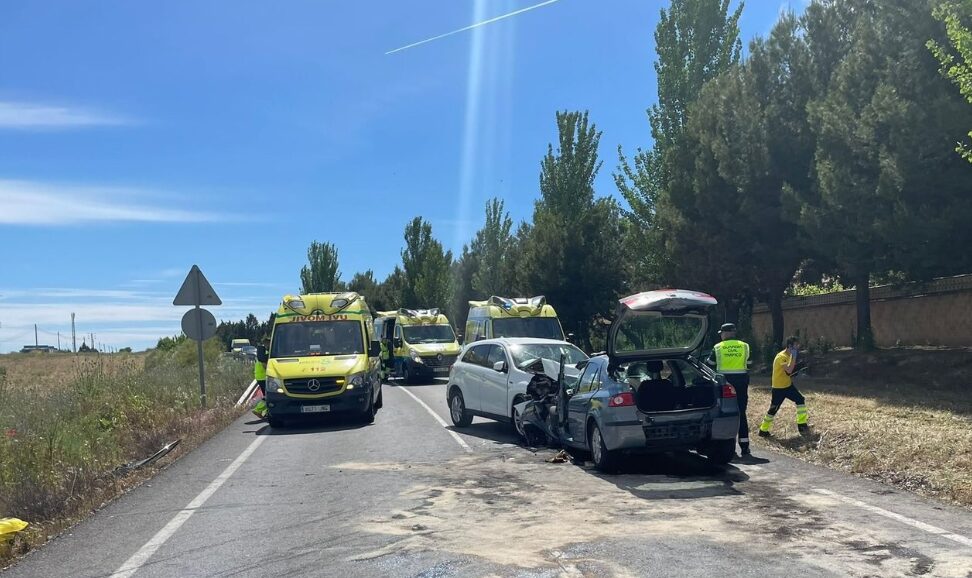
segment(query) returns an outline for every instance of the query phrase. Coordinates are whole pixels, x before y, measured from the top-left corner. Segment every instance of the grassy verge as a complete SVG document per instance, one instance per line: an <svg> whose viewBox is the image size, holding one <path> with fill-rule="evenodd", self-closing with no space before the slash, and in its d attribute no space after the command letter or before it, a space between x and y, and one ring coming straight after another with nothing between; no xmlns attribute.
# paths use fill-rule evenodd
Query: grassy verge
<svg viewBox="0 0 972 578"><path fill-rule="evenodd" d="M182 444L159 464L169 463L226 425L240 413L233 406L253 370L233 361L218 361L215 348L208 348L207 381L209 408L204 410L199 406L197 369L183 349L196 349L191 342L169 351L157 351L150 355L80 356L0 355L0 516L18 517L32 524L10 543L0 546L0 569L6 561L44 541L152 474L153 467L122 474L118 467L149 456L169 442L182 438Z"/></svg>
<svg viewBox="0 0 972 578"><path fill-rule="evenodd" d="M772 439L758 438L755 431L769 405L770 391L767 379L755 379L751 389L748 416L754 442L757 446L771 447L795 457L967 507L972 507L972 400L965 381L956 381L950 384L931 383L927 380L911 380L907 383L888 381L876 382L815 377L802 379L797 385L806 396L813 434L805 438L800 437L795 426L795 407L787 401L776 417Z"/></svg>

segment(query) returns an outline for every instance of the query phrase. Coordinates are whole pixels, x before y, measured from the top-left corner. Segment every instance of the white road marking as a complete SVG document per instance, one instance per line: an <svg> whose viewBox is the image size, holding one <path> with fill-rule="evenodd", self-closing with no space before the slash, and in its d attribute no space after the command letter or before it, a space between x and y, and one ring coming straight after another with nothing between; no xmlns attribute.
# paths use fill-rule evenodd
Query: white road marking
<svg viewBox="0 0 972 578"><path fill-rule="evenodd" d="M972 539L967 537L952 533L938 527L874 506L862 501L852 498L821 488L813 488L812 491L858 507L877 514L897 521L907 525L942 537L966 546L972 547Z"/></svg>
<svg viewBox="0 0 972 578"><path fill-rule="evenodd" d="M473 451L471 447L455 432L448 428L448 423L424 402L415 395L406 389L399 387L398 389L409 395L413 399L431 415L453 438L466 452L472 453Z"/></svg>
<svg viewBox="0 0 972 578"><path fill-rule="evenodd" d="M141 568L156 551L225 483L260 445L265 440L267 436L257 436L245 450L215 479L190 502L185 508L180 511L159 531L144 545L112 574L110 578L128 578Z"/></svg>

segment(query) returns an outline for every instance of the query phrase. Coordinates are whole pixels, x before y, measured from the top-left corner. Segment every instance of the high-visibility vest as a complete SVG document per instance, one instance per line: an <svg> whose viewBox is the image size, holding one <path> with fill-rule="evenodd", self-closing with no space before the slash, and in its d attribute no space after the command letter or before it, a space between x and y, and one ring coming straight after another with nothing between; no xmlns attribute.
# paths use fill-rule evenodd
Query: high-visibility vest
<svg viewBox="0 0 972 578"><path fill-rule="evenodd" d="M265 380L267 377L265 364L257 359L254 364L254 379L258 381Z"/></svg>
<svg viewBox="0 0 972 578"><path fill-rule="evenodd" d="M734 339L730 339L715 344L713 349L716 362L716 372L724 374L743 374L748 373L748 363L750 356L750 349L748 344L740 340Z"/></svg>

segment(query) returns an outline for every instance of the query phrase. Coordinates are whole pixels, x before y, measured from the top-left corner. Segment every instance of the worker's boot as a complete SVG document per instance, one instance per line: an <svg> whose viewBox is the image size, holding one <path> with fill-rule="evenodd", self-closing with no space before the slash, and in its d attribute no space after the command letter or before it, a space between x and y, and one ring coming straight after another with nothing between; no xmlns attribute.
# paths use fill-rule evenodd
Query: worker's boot
<svg viewBox="0 0 972 578"><path fill-rule="evenodd" d="M767 438L771 435L769 431L760 429L762 430L759 430L758 435L761 437Z"/></svg>
<svg viewBox="0 0 972 578"><path fill-rule="evenodd" d="M809 424L798 424L798 430L801 435L809 435L810 433L810 429L808 425Z"/></svg>

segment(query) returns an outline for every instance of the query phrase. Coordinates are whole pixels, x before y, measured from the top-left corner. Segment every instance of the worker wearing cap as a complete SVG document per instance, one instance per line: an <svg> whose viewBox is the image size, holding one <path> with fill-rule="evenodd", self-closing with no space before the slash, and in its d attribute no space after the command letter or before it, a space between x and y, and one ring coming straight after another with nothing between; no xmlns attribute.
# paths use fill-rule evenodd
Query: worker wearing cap
<svg viewBox="0 0 972 578"><path fill-rule="evenodd" d="M751 455L749 445L749 432L747 416L749 377L748 373L750 362L750 346L745 342L736 338L736 326L731 323L721 325L720 332L721 342L714 345L713 350L716 372L724 375L728 383L732 385L736 391L740 414L738 440L742 457Z"/></svg>
<svg viewBox="0 0 972 578"><path fill-rule="evenodd" d="M263 396L263 398L256 404L252 410L254 414L261 418L265 418L267 413L266 396L266 381L267 377L266 370L266 366L269 357L268 353L270 345L270 339L265 337L257 348L256 360L254 364L254 378Z"/></svg>
<svg viewBox="0 0 972 578"><path fill-rule="evenodd" d="M768 438L776 414L784 400L791 399L796 405L796 420L800 434L805 435L809 433L808 416L805 399L793 383L792 377L797 371L797 359L800 346L799 338L791 335L786 342L786 348L775 356L772 369L772 395L770 407L759 428L759 436Z"/></svg>

